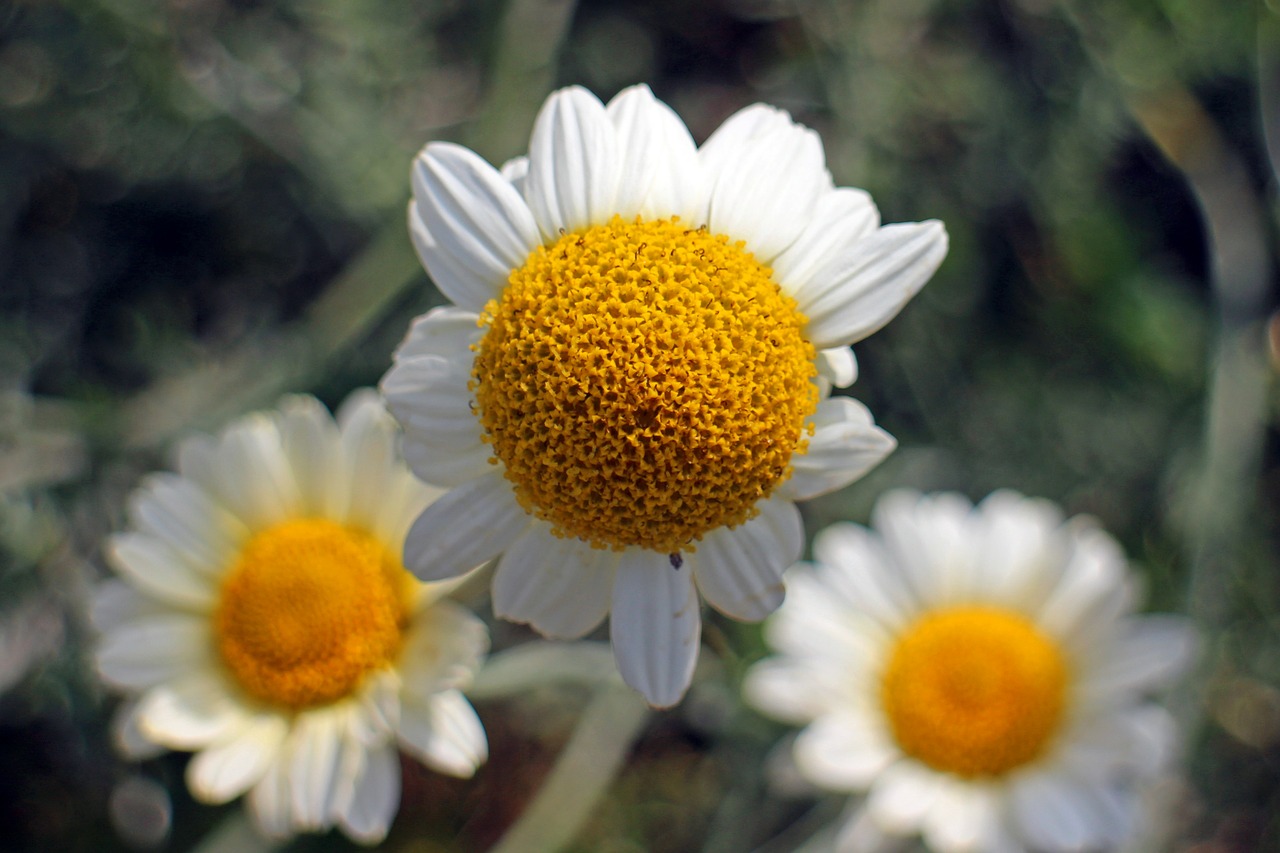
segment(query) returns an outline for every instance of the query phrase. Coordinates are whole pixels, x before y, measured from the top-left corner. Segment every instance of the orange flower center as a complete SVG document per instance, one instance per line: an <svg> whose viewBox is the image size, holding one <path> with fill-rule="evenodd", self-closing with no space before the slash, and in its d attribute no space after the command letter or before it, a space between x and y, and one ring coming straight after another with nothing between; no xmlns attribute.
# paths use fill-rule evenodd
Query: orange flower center
<svg viewBox="0 0 1280 853"><path fill-rule="evenodd" d="M302 519L283 522L252 537L224 581L213 624L218 652L233 677L247 693L267 703L297 709L330 703L353 693L369 673L389 665L400 650L412 583L396 556L366 533L325 519Z"/></svg>
<svg viewBox="0 0 1280 853"><path fill-rule="evenodd" d="M960 607L924 615L897 639L882 678L880 697L894 737L903 752L938 770L966 777L1000 776L1039 757L1060 729L1064 714L1069 673L1062 650L1024 617L1004 610L982 607Z"/></svg>
<svg viewBox="0 0 1280 853"><path fill-rule="evenodd" d="M675 219L627 222L615 216L609 223L562 236L556 243L533 250L524 266L514 271L500 300L490 303L480 321L489 327L477 350L472 383L486 437L523 507L551 523L556 533L617 550L634 546L671 554L687 548L712 529L740 524L758 512L755 505L790 475L792 454L805 451L804 421L817 408L815 349L802 335L806 319L772 279L770 270L726 237L686 227Z"/></svg>

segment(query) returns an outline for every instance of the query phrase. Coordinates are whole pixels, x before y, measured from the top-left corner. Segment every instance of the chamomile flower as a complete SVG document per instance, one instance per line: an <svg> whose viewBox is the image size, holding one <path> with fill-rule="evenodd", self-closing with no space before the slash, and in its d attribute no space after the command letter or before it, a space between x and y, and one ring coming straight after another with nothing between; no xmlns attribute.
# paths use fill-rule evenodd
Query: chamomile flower
<svg viewBox="0 0 1280 853"><path fill-rule="evenodd" d="M579 87L553 93L536 119L528 154L496 169L468 150L445 142L426 145L413 167L409 226L421 261L452 304L416 319L381 388L405 430L405 458L422 479L451 489L415 522L406 542L405 566L423 579L437 580L501 554L492 589L495 612L558 639L582 636L610 614L614 654L623 678L657 707L677 703L690 683L700 638L699 595L731 618L759 621L783 601L782 572L802 551L802 526L795 502L847 485L880 461L895 446L860 403L828 393L853 381L857 370L849 345L886 324L925 283L947 252L946 232L938 221L882 226L866 192L833 186L818 136L778 109L756 104L729 118L699 149L677 115L638 85L604 104Z"/></svg>
<svg viewBox="0 0 1280 853"><path fill-rule="evenodd" d="M831 526L814 539L815 564L798 567L790 577L790 596L766 627L766 638L781 654L755 665L743 686L749 702L780 720L806 725L793 744L797 770L815 784L834 791L868 791L865 815L883 834L920 834L937 851L1103 850L1120 844L1135 828L1139 785L1159 770L1171 747L1173 728L1168 713L1144 697L1176 676L1190 659L1195 636L1184 618L1133 614L1134 592L1123 555L1114 540L1083 517L1064 522L1052 504L998 491L975 508L959 495L892 492L879 499L873 518L875 531L851 524ZM844 838L856 835L851 819Z"/></svg>
<svg viewBox="0 0 1280 853"><path fill-rule="evenodd" d="M93 616L102 637L96 663L106 682L130 695L117 730L124 750L141 758L163 748L194 751L185 776L194 797L209 803L224 803L245 793L256 824L272 837L339 826L351 839L370 844L383 838L400 802L399 748L446 775L470 776L488 754L484 730L461 692L488 649L488 630L474 614L442 597L447 586L420 584L401 567L400 556L407 527L438 492L415 479L398 456L396 425L373 392L353 394L335 421L315 398L290 396L275 413L249 415L216 437L191 437L179 447L178 474L153 474L131 498L128 530L111 537L105 553L119 577L105 582L97 592Z"/></svg>

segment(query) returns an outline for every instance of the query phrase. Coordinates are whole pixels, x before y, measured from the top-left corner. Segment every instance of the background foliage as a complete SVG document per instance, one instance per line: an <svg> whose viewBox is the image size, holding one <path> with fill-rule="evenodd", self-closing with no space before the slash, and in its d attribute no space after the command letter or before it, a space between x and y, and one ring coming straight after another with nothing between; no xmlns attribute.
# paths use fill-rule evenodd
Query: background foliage
<svg viewBox="0 0 1280 853"><path fill-rule="evenodd" d="M863 373L854 389L902 447L865 481L804 507L810 533L836 519L864 520L877 493L893 485L956 489L976 498L1007 486L1098 516L1122 541L1147 581L1151 607L1191 613L1207 638L1200 667L1171 701L1185 728L1185 766L1153 795L1156 834L1145 848L1221 853L1280 848L1280 603L1276 365L1276 168L1280 151L1280 7L1249 0L655 0L284 0L16 0L0 5L0 751L0 846L8 850L259 849L235 807L194 805L182 784L183 755L128 766L109 747L110 700L93 681L84 606L101 566L99 540L122 523L124 498L144 472L166 465L171 441L303 389L334 405L354 386L376 383L410 318L442 300L414 260L403 222L409 160L429 138L463 141L496 163L523 151L535 110L552 87L580 81L603 97L644 80L704 138L730 111L759 99L778 104L821 132L836 183L870 189L888 222L936 217L947 221L953 250L937 277L896 321L857 349ZM650 715L600 681L599 646L560 658L529 647L551 685L528 691L517 666L494 666L475 696L494 756L472 782L446 780L406 764L404 806L386 848L401 851L527 850L556 819L580 851L791 851L837 814L841 805L764 772L783 729L741 707L736 688L743 667L763 653L758 628L709 617L706 661L692 694L676 711ZM496 649L520 649L528 632L497 624ZM295 841L292 850L347 850L334 835Z"/></svg>

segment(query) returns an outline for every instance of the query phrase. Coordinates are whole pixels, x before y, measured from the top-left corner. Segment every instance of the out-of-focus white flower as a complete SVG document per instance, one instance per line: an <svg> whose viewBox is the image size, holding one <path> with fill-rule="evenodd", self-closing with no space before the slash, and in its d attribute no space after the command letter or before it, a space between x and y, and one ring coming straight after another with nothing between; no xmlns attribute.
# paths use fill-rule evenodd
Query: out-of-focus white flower
<svg viewBox="0 0 1280 853"><path fill-rule="evenodd" d="M99 587L92 615L102 635L96 662L105 681L132 695L117 729L124 750L141 756L159 747L194 751L186 777L193 795L206 802L222 803L247 792L249 809L262 831L275 837L338 826L354 840L372 844L384 837L400 801L399 747L443 774L470 776L487 755L486 735L462 692L489 647L487 629L473 614L444 598L445 585L420 585L399 563L406 528L437 492L414 479L396 452L396 425L372 391L353 394L335 420L313 397L287 397L276 412L246 416L216 437L190 438L179 447L178 474L155 474L132 496L129 530L111 537L106 555L120 577Z"/></svg>
<svg viewBox="0 0 1280 853"><path fill-rule="evenodd" d="M938 221L880 226L878 212L865 191L833 186L818 136L780 110L757 103L730 117L699 149L681 120L643 85L624 90L607 105L577 86L552 94L535 122L529 153L496 170L469 150L445 142L426 145L414 164L409 223L419 257L452 304L416 320L381 387L405 432L405 457L419 477L452 490L417 519L406 543L405 566L425 580L442 580L479 561L502 555L492 588L496 613L554 638L581 637L610 613L615 658L623 678L657 707L679 702L690 681L700 639L699 595L731 618L759 620L783 600L782 572L800 555L804 535L794 502L846 486L880 461L895 446L860 403L828 393L853 382L857 370L849 345L880 329L925 284L947 252L946 232Z"/></svg>
<svg viewBox="0 0 1280 853"><path fill-rule="evenodd" d="M1177 676L1192 657L1195 636L1185 618L1133 615L1134 593L1123 554L1112 538L1082 517L1065 523L1053 504L1003 491L974 506L957 494L888 493L877 503L872 530L846 523L827 528L814 541L815 562L789 575L789 598L766 627L766 638L781 653L752 667L744 686L748 701L775 718L803 725L793 755L801 773L820 787L838 791L868 791L864 814L880 832L902 835L918 832L938 851L1072 851L1113 848L1132 833L1138 812L1137 792L1163 764L1172 746L1172 718L1144 696ZM853 845L854 820L842 839Z"/></svg>
<svg viewBox="0 0 1280 853"><path fill-rule="evenodd" d="M56 653L64 642L64 625L63 616L52 601L33 599L0 616L0 696L18 682L35 666Z"/></svg>

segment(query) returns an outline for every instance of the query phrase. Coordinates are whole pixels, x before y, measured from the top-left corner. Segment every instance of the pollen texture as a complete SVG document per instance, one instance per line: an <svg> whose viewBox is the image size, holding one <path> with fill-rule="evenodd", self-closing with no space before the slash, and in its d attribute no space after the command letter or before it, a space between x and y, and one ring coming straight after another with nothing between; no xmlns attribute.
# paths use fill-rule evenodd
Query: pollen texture
<svg viewBox="0 0 1280 853"><path fill-rule="evenodd" d="M882 678L881 701L895 738L902 751L935 769L965 777L997 777L1040 756L1059 729L1064 713L1068 672L1062 652L1029 621L1020 615L996 609L973 607L940 611L924 616L898 638Z"/></svg>
<svg viewBox="0 0 1280 853"><path fill-rule="evenodd" d="M523 507L552 524L557 535L580 538L599 548L641 547L664 553L679 553L712 529L740 524L754 515L756 504L791 474L791 454L804 451L804 421L817 407L815 348L803 336L804 317L743 245L671 219L627 222L616 216L608 224L569 234L532 252L524 266L514 271L500 300L489 303L480 321L488 326L475 360L472 385L485 435Z"/></svg>
<svg viewBox="0 0 1280 853"><path fill-rule="evenodd" d="M223 584L214 622L217 649L232 676L247 693L269 704L298 709L329 703L355 692L367 674L388 664L399 651L407 610L410 580L394 556L368 534L327 520L307 519L284 522L252 537Z"/></svg>

